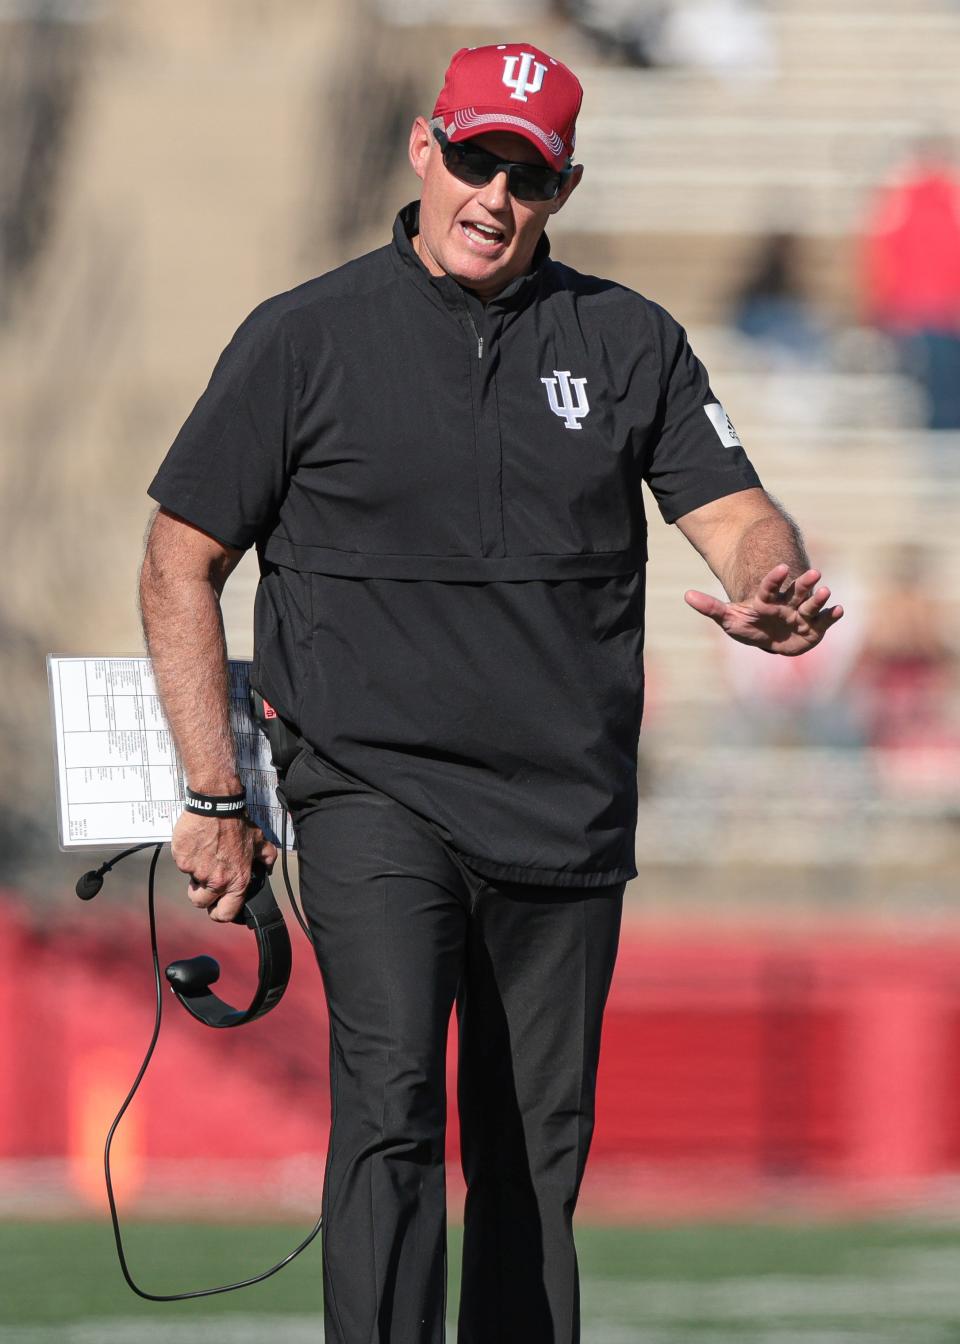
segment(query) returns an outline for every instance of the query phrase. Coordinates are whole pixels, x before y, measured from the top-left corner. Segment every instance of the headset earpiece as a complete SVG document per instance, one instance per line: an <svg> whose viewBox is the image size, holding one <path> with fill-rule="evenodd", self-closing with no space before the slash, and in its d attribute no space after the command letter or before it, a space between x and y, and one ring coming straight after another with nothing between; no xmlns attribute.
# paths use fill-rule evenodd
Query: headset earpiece
<svg viewBox="0 0 960 1344"><path fill-rule="evenodd" d="M220 971L219 963L208 955L200 955L192 958L179 960L168 965L165 970L166 977L175 993L189 996L204 992L219 979Z"/></svg>

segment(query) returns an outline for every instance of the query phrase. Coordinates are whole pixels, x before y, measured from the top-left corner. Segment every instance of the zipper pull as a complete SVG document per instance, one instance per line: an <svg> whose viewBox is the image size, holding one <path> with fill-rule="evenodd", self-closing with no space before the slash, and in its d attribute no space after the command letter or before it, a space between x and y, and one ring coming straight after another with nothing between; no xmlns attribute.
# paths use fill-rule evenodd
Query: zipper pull
<svg viewBox="0 0 960 1344"><path fill-rule="evenodd" d="M483 353L483 337L481 334L478 338L478 359L482 359Z"/></svg>

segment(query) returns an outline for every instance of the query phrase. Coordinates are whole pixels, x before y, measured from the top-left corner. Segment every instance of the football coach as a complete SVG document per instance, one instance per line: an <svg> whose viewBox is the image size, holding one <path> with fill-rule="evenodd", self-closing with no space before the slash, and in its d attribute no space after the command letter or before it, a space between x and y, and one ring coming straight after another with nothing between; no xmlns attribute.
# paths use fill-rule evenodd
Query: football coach
<svg viewBox="0 0 960 1344"><path fill-rule="evenodd" d="M634 876L646 548L641 481L722 583L728 602L691 590L685 601L733 638L785 657L809 651L839 617L793 523L766 493L682 328L663 308L613 281L578 273L553 258L544 227L582 182L573 147L582 88L570 69L530 44L512 43L457 51L431 115L415 118L408 147L421 198L401 209L388 245L262 304L240 325L149 488L157 504L140 579L145 639L191 791L214 807L179 817L172 846L193 903L221 922L238 913L254 859L272 865L277 853L244 814L228 711L220 591L246 548L258 549L253 682L297 738L281 787L298 839L302 893L329 1008L332 1127L322 1203L326 1344L440 1344L446 1298L445 1051L452 1006L459 1022L458 1103L466 1189L459 1344L572 1344L579 1339L579 1287L572 1221L592 1135L602 1015L616 955L625 882Z"/></svg>

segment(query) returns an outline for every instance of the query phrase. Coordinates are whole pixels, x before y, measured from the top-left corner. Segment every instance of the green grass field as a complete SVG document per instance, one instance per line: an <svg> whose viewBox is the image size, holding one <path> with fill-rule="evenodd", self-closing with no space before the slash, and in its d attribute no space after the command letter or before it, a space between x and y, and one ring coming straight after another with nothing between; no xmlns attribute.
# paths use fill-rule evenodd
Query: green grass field
<svg viewBox="0 0 960 1344"><path fill-rule="evenodd" d="M583 1344L865 1344L960 1344L960 1225L877 1223L668 1225L657 1227L580 1227L578 1234L582 1281ZM88 1222L44 1223L0 1222L0 1340L7 1344L247 1344L321 1344L319 1246L262 1286L196 1303L156 1305L139 1301L122 1282L108 1224ZM177 1291L254 1273L285 1254L304 1232L301 1227L155 1223L130 1224L126 1242L133 1273L153 1292ZM452 1228L449 1342L453 1344L460 1234Z"/></svg>

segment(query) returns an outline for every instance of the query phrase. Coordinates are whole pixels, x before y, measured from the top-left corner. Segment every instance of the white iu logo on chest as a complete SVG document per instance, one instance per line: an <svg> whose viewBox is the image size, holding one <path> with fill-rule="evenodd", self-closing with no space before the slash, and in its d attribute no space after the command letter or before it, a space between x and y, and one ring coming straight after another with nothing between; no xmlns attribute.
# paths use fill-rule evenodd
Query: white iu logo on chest
<svg viewBox="0 0 960 1344"><path fill-rule="evenodd" d="M544 64L536 62L534 55L524 51L521 56L504 57L504 72L501 80L505 86L513 90L510 98L520 101L527 101L527 94L533 94L540 91L547 68ZM534 70L533 79L530 78L531 64ZM519 62L519 73L516 72Z"/></svg>
<svg viewBox="0 0 960 1344"><path fill-rule="evenodd" d="M550 408L556 415L564 418L565 428L579 431L582 427L578 421L588 414L590 409L585 390L587 377L571 378L569 371L555 371L552 378L542 377L541 381L546 387Z"/></svg>

